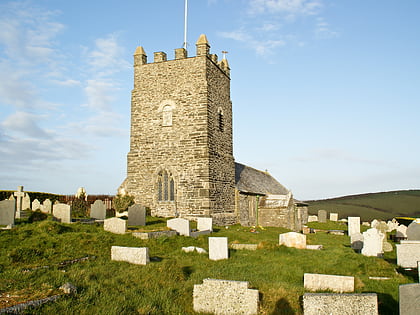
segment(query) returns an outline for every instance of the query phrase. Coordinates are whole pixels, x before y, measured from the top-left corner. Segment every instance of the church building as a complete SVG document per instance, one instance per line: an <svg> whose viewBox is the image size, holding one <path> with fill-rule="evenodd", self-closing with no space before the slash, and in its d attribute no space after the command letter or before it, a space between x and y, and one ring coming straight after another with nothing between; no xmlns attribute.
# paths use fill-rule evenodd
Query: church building
<svg viewBox="0 0 420 315"><path fill-rule="evenodd" d="M196 44L196 57L188 57L185 48L175 49L175 60L168 60L165 52L154 52L154 62L148 62L146 53L142 47L137 48L134 55L134 86L131 99L131 119L130 150L127 156L127 176L118 190L134 196L136 202L150 208L152 215L166 217L181 217L189 219L200 217L212 217L215 225L226 225L240 223L244 225L281 226L295 230L301 230L301 218L307 209L295 202L290 192L267 173L256 170L241 164L235 163L233 155L232 116L232 104L230 96L230 70L228 62L224 56L219 62L216 54L210 54L210 46L205 35L201 35Z"/></svg>

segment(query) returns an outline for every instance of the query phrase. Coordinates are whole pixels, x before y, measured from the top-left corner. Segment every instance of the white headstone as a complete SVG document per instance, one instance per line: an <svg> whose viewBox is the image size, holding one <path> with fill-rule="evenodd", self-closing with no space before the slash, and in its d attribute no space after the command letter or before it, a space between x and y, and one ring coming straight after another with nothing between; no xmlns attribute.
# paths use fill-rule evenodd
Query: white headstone
<svg viewBox="0 0 420 315"><path fill-rule="evenodd" d="M228 259L228 238L226 237L210 237L208 238L209 244L209 259L212 260L217 260Z"/></svg>
<svg viewBox="0 0 420 315"><path fill-rule="evenodd" d="M334 221L337 222L338 220L338 213L330 213L330 221Z"/></svg>
<svg viewBox="0 0 420 315"><path fill-rule="evenodd" d="M41 209L41 205L38 199L35 199L32 203L32 211L40 210Z"/></svg>
<svg viewBox="0 0 420 315"><path fill-rule="evenodd" d="M16 198L16 211L15 218L21 218L21 211L23 210L22 205L22 200L25 194L23 191L23 186L18 186L18 187L17 191L13 194Z"/></svg>
<svg viewBox="0 0 420 315"><path fill-rule="evenodd" d="M354 292L354 277L350 276L328 275L324 274L320 274L304 273L304 288L311 291L325 290L329 290L333 292L341 293L346 292Z"/></svg>
<svg viewBox="0 0 420 315"><path fill-rule="evenodd" d="M175 218L167 221L167 227L178 232L180 235L189 236L190 236L190 224L189 220L184 219L180 218Z"/></svg>
<svg viewBox="0 0 420 315"><path fill-rule="evenodd" d="M95 202L91 205L90 216L92 218L94 218L100 220L104 220L106 216L106 209L105 205L102 200L95 200Z"/></svg>
<svg viewBox="0 0 420 315"><path fill-rule="evenodd" d="M401 266L403 268L416 268L417 266L417 262L420 261L420 241L401 240L400 244L396 244L397 261L397 265Z"/></svg>
<svg viewBox="0 0 420 315"><path fill-rule="evenodd" d="M396 237L402 238L406 238L407 236L407 227L404 225L399 225L396 229Z"/></svg>
<svg viewBox="0 0 420 315"><path fill-rule="evenodd" d="M31 201L29 196L26 192L22 200L22 210L26 210L31 209Z"/></svg>
<svg viewBox="0 0 420 315"><path fill-rule="evenodd" d="M363 233L364 242L363 247L361 252L364 256L368 256L381 257L383 253L382 246L384 235L380 231L375 228L372 228Z"/></svg>
<svg viewBox="0 0 420 315"><path fill-rule="evenodd" d="M318 216L316 215L309 215L308 218L308 223L311 222L317 222L318 220Z"/></svg>
<svg viewBox="0 0 420 315"><path fill-rule="evenodd" d="M52 201L51 203L50 199L45 199L41 207L41 211L44 213L50 214L52 210Z"/></svg>
<svg viewBox="0 0 420 315"><path fill-rule="evenodd" d="M145 226L146 224L146 209L145 207L138 204L134 204L128 208L128 225L133 226Z"/></svg>
<svg viewBox="0 0 420 315"><path fill-rule="evenodd" d="M129 263L141 265L145 265L150 262L149 257L149 249L146 247L129 247L115 246L111 246L111 260L116 261L124 261Z"/></svg>
<svg viewBox="0 0 420 315"><path fill-rule="evenodd" d="M105 219L104 222L104 230L116 234L125 234L127 226L127 221L119 218L114 217L114 218Z"/></svg>
<svg viewBox="0 0 420 315"><path fill-rule="evenodd" d="M376 228L376 226L381 222L376 219L374 219L373 221L372 219L371 226L370 224L371 228Z"/></svg>
<svg viewBox="0 0 420 315"><path fill-rule="evenodd" d="M212 218L198 217L197 220L197 230L201 231L210 230L208 231L213 231L212 222L213 221Z"/></svg>
<svg viewBox="0 0 420 315"><path fill-rule="evenodd" d="M326 223L327 221L327 211L325 210L319 210L318 213L318 222L322 223Z"/></svg>
<svg viewBox="0 0 420 315"><path fill-rule="evenodd" d="M348 217L348 235L350 236L353 234L360 233L360 217Z"/></svg>
<svg viewBox="0 0 420 315"><path fill-rule="evenodd" d="M61 223L71 223L71 206L66 204L64 204L58 203L60 204L55 204L53 207L53 216L56 218L61 220Z"/></svg>
<svg viewBox="0 0 420 315"><path fill-rule="evenodd" d="M306 249L306 235L300 233L292 232L287 232L289 233L284 233L279 235L279 245L283 245L287 247L292 247L300 249Z"/></svg>

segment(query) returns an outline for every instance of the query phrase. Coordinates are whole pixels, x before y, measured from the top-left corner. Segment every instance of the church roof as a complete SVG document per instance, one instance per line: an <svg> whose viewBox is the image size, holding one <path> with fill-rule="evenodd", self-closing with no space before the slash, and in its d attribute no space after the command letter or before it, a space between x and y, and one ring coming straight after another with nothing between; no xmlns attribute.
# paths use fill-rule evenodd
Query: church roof
<svg viewBox="0 0 420 315"><path fill-rule="evenodd" d="M235 184L237 189L241 192L254 194L267 195L285 195L289 193L289 190L278 182L278 181L267 172L260 171L251 167L239 163L235 163Z"/></svg>

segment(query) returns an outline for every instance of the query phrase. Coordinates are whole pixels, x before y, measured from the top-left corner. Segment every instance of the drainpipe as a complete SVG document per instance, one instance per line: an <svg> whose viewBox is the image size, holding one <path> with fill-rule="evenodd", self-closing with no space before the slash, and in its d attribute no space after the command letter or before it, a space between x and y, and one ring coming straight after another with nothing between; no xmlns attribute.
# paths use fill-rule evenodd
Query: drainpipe
<svg viewBox="0 0 420 315"><path fill-rule="evenodd" d="M256 227L260 226L259 225L259 218L258 214L259 198L261 196L257 195L256 196Z"/></svg>

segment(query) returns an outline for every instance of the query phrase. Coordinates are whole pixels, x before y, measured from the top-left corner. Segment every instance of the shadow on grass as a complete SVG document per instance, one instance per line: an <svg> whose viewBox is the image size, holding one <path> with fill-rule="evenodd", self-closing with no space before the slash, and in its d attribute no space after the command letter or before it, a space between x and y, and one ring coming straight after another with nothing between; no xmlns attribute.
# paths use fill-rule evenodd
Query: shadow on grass
<svg viewBox="0 0 420 315"><path fill-rule="evenodd" d="M149 226L150 225L162 224L166 222L166 221L162 219L156 218L157 219L153 219L149 221L147 221L147 225Z"/></svg>
<svg viewBox="0 0 420 315"><path fill-rule="evenodd" d="M194 272L194 270L192 266L184 266L183 268L182 266L182 271L185 277L185 279L189 279L190 275Z"/></svg>
<svg viewBox="0 0 420 315"><path fill-rule="evenodd" d="M390 315L399 314L399 305L397 301L395 301L391 295L383 293L377 293L378 299L378 313L382 315Z"/></svg>
<svg viewBox="0 0 420 315"><path fill-rule="evenodd" d="M289 303L286 298L282 298L277 301L274 309L273 312L270 313L270 315L294 315L295 313L291 307Z"/></svg>
<svg viewBox="0 0 420 315"><path fill-rule="evenodd" d="M156 262L160 262L164 259L162 257L154 256L155 257L150 257L150 262L154 262L152 263Z"/></svg>
<svg viewBox="0 0 420 315"><path fill-rule="evenodd" d="M396 268L396 270L398 273L403 275L407 277L412 281L415 282L419 282L419 274L417 268L413 268L407 269L400 267Z"/></svg>

